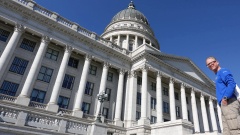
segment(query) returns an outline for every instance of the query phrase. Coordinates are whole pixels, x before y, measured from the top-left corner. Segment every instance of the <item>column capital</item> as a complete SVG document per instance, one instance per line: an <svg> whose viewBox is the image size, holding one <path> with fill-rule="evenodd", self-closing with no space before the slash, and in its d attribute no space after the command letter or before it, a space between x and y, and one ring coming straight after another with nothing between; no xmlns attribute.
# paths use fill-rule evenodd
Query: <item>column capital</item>
<svg viewBox="0 0 240 135"><path fill-rule="evenodd" d="M193 88L191 88L191 94L195 94L195 89Z"/></svg>
<svg viewBox="0 0 240 135"><path fill-rule="evenodd" d="M25 28L22 24L16 23L14 29L15 32L20 32L20 33L24 32Z"/></svg>
<svg viewBox="0 0 240 135"><path fill-rule="evenodd" d="M122 68L120 69L119 70L119 74L120 74L124 75L126 71L126 70Z"/></svg>
<svg viewBox="0 0 240 135"><path fill-rule="evenodd" d="M151 67L145 64L139 68L144 72L147 72L150 68Z"/></svg>
<svg viewBox="0 0 240 135"><path fill-rule="evenodd" d="M171 77L169 80L169 83L175 84L174 83L176 80L175 79Z"/></svg>
<svg viewBox="0 0 240 135"><path fill-rule="evenodd" d="M73 49L70 45L66 45L65 48L65 52L67 53L71 53Z"/></svg>
<svg viewBox="0 0 240 135"><path fill-rule="evenodd" d="M181 88L184 88L185 89L187 85L186 84L182 82L181 84Z"/></svg>
<svg viewBox="0 0 240 135"><path fill-rule="evenodd" d="M48 44L51 40L48 36L42 35L41 42L44 43Z"/></svg>
<svg viewBox="0 0 240 135"><path fill-rule="evenodd" d="M201 98L204 98L205 96L205 94L201 92Z"/></svg>
<svg viewBox="0 0 240 135"><path fill-rule="evenodd" d="M156 74L156 76L162 78L163 74L161 71L157 71Z"/></svg>
<svg viewBox="0 0 240 135"><path fill-rule="evenodd" d="M85 60L87 61L91 61L94 57L94 56L87 54L85 56Z"/></svg>
<svg viewBox="0 0 240 135"><path fill-rule="evenodd" d="M128 74L129 77L133 77L136 78L137 76L136 71L129 71Z"/></svg>
<svg viewBox="0 0 240 135"><path fill-rule="evenodd" d="M107 68L107 69L112 65L108 62L104 62L103 67L103 68Z"/></svg>

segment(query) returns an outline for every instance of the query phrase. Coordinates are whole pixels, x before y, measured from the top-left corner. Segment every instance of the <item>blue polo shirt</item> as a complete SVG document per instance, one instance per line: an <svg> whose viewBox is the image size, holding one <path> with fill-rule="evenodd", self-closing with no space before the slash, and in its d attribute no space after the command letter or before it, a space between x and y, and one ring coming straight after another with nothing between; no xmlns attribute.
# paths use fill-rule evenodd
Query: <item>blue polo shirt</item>
<svg viewBox="0 0 240 135"><path fill-rule="evenodd" d="M230 98L235 97L234 92L236 85L235 80L234 82L233 76L229 70L225 68L221 68L216 74L216 78L215 82L216 88L216 93L218 104L221 105L221 101L225 96L229 99Z"/></svg>

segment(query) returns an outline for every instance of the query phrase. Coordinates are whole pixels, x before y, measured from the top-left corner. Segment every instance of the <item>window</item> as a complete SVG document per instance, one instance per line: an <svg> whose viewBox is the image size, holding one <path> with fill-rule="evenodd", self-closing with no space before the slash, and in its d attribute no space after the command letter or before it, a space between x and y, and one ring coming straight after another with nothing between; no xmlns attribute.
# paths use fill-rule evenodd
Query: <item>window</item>
<svg viewBox="0 0 240 135"><path fill-rule="evenodd" d="M41 81L43 81L49 83L53 72L53 69L52 69L42 66L39 72L37 79Z"/></svg>
<svg viewBox="0 0 240 135"><path fill-rule="evenodd" d="M89 74L94 75L96 75L97 69L97 67L92 65L90 65L89 70Z"/></svg>
<svg viewBox="0 0 240 135"><path fill-rule="evenodd" d="M108 113L109 109L104 107L103 106L102 115L103 116L106 118L108 118Z"/></svg>
<svg viewBox="0 0 240 135"><path fill-rule="evenodd" d="M108 95L107 100L108 101L110 101L111 91L111 89L107 88L106 89L105 94L107 94Z"/></svg>
<svg viewBox="0 0 240 135"><path fill-rule="evenodd" d="M75 68L79 67L78 66L79 60L72 57L70 57L68 62L68 66Z"/></svg>
<svg viewBox="0 0 240 135"><path fill-rule="evenodd" d="M18 88L19 84L13 83L14 82L4 81L0 89L0 93L12 96L15 96L16 92Z"/></svg>
<svg viewBox="0 0 240 135"><path fill-rule="evenodd" d="M37 89L33 89L30 99L32 100L30 101L40 102L38 103L43 103L44 101L44 100L46 93L47 92L43 91Z"/></svg>
<svg viewBox="0 0 240 135"><path fill-rule="evenodd" d="M151 83L151 90L156 91L156 83L152 82Z"/></svg>
<svg viewBox="0 0 240 135"><path fill-rule="evenodd" d="M133 50L133 43L129 43L129 49L128 47L129 51L131 51Z"/></svg>
<svg viewBox="0 0 240 135"><path fill-rule="evenodd" d="M179 94L176 92L174 92L175 98L177 100L179 100Z"/></svg>
<svg viewBox="0 0 240 135"><path fill-rule="evenodd" d="M108 71L107 80L112 82L113 80L113 73L109 72Z"/></svg>
<svg viewBox="0 0 240 135"><path fill-rule="evenodd" d="M191 121L190 116L190 112L191 111L187 110L188 114L188 120Z"/></svg>
<svg viewBox="0 0 240 135"><path fill-rule="evenodd" d="M140 105L141 105L141 93L137 92L137 104Z"/></svg>
<svg viewBox="0 0 240 135"><path fill-rule="evenodd" d="M20 46L22 49L29 50L27 51L33 52L36 44L37 43L24 38Z"/></svg>
<svg viewBox="0 0 240 135"><path fill-rule="evenodd" d="M139 120L141 116L141 112L136 111L136 120Z"/></svg>
<svg viewBox="0 0 240 135"><path fill-rule="evenodd" d="M10 34L11 33L2 29L0 29L0 40L4 42L6 42Z"/></svg>
<svg viewBox="0 0 240 135"><path fill-rule="evenodd" d="M150 122L152 123L156 123L157 121L157 117L153 116L151 116L151 118Z"/></svg>
<svg viewBox="0 0 240 135"><path fill-rule="evenodd" d="M156 98L151 97L151 109L156 109Z"/></svg>
<svg viewBox="0 0 240 135"><path fill-rule="evenodd" d="M180 117L180 107L178 106L176 106L176 116L179 117Z"/></svg>
<svg viewBox="0 0 240 135"><path fill-rule="evenodd" d="M94 87L94 83L88 82L86 84L85 90L85 94L92 96L92 94Z"/></svg>
<svg viewBox="0 0 240 135"><path fill-rule="evenodd" d="M63 81L62 87L64 88L71 89L72 90L74 83L75 77L71 76L72 75L65 74L65 77Z"/></svg>
<svg viewBox="0 0 240 135"><path fill-rule="evenodd" d="M68 107L69 102L69 98L61 96L59 96L58 100L58 104L60 108L63 108L67 109Z"/></svg>
<svg viewBox="0 0 240 135"><path fill-rule="evenodd" d="M57 61L58 56L59 52L50 48L48 48L45 56L46 57L53 60Z"/></svg>
<svg viewBox="0 0 240 135"><path fill-rule="evenodd" d="M9 70L9 71L19 74L23 75L28 64L28 61L17 57L15 57Z"/></svg>
<svg viewBox="0 0 240 135"><path fill-rule="evenodd" d="M83 113L89 114L90 108L90 103L83 102L82 105L82 109Z"/></svg>
<svg viewBox="0 0 240 135"><path fill-rule="evenodd" d="M138 85L142 85L142 78L138 76L137 79L137 83Z"/></svg>
<svg viewBox="0 0 240 135"><path fill-rule="evenodd" d="M168 96L169 94L168 88L164 87L163 88L163 95Z"/></svg>
<svg viewBox="0 0 240 135"><path fill-rule="evenodd" d="M168 113L169 115L169 103L165 102L163 102L163 109L164 113Z"/></svg>
<svg viewBox="0 0 240 135"><path fill-rule="evenodd" d="M186 97L186 102L188 105L188 97Z"/></svg>

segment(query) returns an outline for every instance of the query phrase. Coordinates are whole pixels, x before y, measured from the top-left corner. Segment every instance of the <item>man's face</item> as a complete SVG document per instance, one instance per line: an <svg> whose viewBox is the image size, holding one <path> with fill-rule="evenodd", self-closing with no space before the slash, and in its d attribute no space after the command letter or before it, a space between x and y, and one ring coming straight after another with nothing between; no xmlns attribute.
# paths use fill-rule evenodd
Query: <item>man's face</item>
<svg viewBox="0 0 240 135"><path fill-rule="evenodd" d="M218 61L216 61L216 60L212 58L209 58L206 60L206 64L209 69L216 73L218 71L219 65Z"/></svg>

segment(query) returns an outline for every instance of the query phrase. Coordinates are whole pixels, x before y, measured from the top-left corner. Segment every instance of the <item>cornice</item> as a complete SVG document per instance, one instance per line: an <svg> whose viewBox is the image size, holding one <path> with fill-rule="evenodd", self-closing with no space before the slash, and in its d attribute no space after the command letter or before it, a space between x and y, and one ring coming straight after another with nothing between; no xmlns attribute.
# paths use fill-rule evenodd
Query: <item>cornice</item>
<svg viewBox="0 0 240 135"><path fill-rule="evenodd" d="M44 31L52 35L56 32L57 33L61 33L61 35L65 35L69 40L66 42L70 42L70 39L82 42L83 44L88 46L91 47L97 48L104 53L108 53L109 57L110 56L116 57L125 62L130 62L130 56L129 58L130 52L127 51L122 48L118 47L116 49L116 45L113 45L106 40L97 35L93 32L91 32L79 26L76 26L79 28L71 28L68 26L66 26L49 17L39 13L28 7L27 6L27 1L23 4L17 1L13 0L0 0L1 5L14 12L18 12L16 13L19 14L23 17L25 22L26 22L30 19L37 22L48 28L48 31ZM62 37L57 37L59 36L55 34L54 36L60 39L62 39ZM45 10L49 12L49 15L51 11L47 10L43 8L43 10ZM57 17L57 13L51 13L55 15L55 17ZM58 16L61 19L65 19L64 17ZM76 50L78 45L75 44ZM25 25L28 26L27 22ZM83 33L79 32L82 31ZM21 1L24 2L24 0ZM64 38L63 41L65 41ZM76 23L75 26L77 25Z"/></svg>

